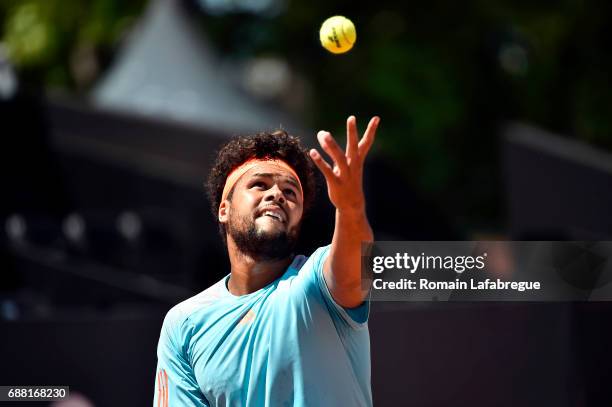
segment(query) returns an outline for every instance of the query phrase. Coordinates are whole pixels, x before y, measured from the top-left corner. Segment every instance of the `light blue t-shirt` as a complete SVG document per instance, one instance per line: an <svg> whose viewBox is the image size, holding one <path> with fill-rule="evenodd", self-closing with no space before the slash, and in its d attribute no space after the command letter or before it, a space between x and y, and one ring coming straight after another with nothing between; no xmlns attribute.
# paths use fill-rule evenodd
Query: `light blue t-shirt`
<svg viewBox="0 0 612 407"><path fill-rule="evenodd" d="M334 301L323 277L323 263L329 252L330 245L315 251L311 257L297 256L282 276L258 291L242 296L233 296L227 288L228 275L209 288L172 308L165 317L157 349L158 360L154 407L163 406L167 397L167 406L356 406L372 406L370 374L370 348L368 327L369 301L354 309L345 309Z"/></svg>

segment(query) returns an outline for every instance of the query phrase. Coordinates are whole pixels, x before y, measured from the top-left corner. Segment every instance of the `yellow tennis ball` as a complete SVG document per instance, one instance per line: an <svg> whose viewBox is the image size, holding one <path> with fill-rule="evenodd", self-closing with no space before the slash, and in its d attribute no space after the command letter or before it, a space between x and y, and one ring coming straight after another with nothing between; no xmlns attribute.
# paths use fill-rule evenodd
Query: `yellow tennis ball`
<svg viewBox="0 0 612 407"><path fill-rule="evenodd" d="M324 48L335 54L345 53L352 48L356 40L356 30L354 24L347 18L343 16L333 16L324 21L320 29L320 41Z"/></svg>

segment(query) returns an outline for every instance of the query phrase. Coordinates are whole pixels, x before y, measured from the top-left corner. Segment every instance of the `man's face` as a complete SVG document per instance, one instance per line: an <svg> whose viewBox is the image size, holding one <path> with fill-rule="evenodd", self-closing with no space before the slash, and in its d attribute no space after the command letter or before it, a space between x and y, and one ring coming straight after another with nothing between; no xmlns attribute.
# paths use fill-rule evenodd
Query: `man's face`
<svg viewBox="0 0 612 407"><path fill-rule="evenodd" d="M286 258L292 254L298 239L303 209L303 196L298 182L292 174L284 168L270 163L261 163L247 171L235 184L230 203L226 201L224 205L229 205L225 222L227 232L234 241L241 252L259 260L278 260Z"/></svg>

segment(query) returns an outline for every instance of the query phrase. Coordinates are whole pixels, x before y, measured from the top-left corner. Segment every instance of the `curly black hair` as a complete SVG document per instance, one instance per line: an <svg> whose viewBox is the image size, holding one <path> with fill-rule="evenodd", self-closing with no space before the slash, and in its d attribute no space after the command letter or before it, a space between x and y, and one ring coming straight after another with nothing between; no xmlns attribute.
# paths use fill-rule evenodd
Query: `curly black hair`
<svg viewBox="0 0 612 407"><path fill-rule="evenodd" d="M249 136L241 136L233 139L224 145L217 154L216 160L211 169L206 184L206 189L212 213L215 219L217 219L222 193L227 177L231 171L239 166L250 158L273 159L281 159L289 164L299 176L303 191L303 216L307 214L314 201L316 189L315 167L308 155L308 151L301 145L299 138L289 135L285 130L278 130L271 133L264 132ZM226 237L224 224L219 223L219 231L224 241ZM228 193L228 199L232 199L233 189Z"/></svg>

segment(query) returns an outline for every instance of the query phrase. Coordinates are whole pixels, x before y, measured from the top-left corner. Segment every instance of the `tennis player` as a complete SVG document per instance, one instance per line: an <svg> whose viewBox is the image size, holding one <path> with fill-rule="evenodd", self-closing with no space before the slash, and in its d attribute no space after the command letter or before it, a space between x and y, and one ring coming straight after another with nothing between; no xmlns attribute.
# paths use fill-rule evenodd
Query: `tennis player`
<svg viewBox="0 0 612 407"><path fill-rule="evenodd" d="M373 241L373 234L366 215L366 205L362 185L364 161L373 143L380 118L373 117L360 140L355 116L347 119L347 145L343 151L329 132L320 131L317 137L322 149L330 159L331 163L316 150L304 151L298 139L283 131L233 139L221 149L209 176L207 187L213 210L228 251L231 267L230 273L211 287L173 307L164 319L157 351L158 358L154 406L371 406L370 355L368 326L369 302L369 284L361 285L361 243ZM314 165L321 171L326 181L328 195L335 208L335 228L330 245L319 248L309 257L294 254L303 218L315 198Z"/></svg>

